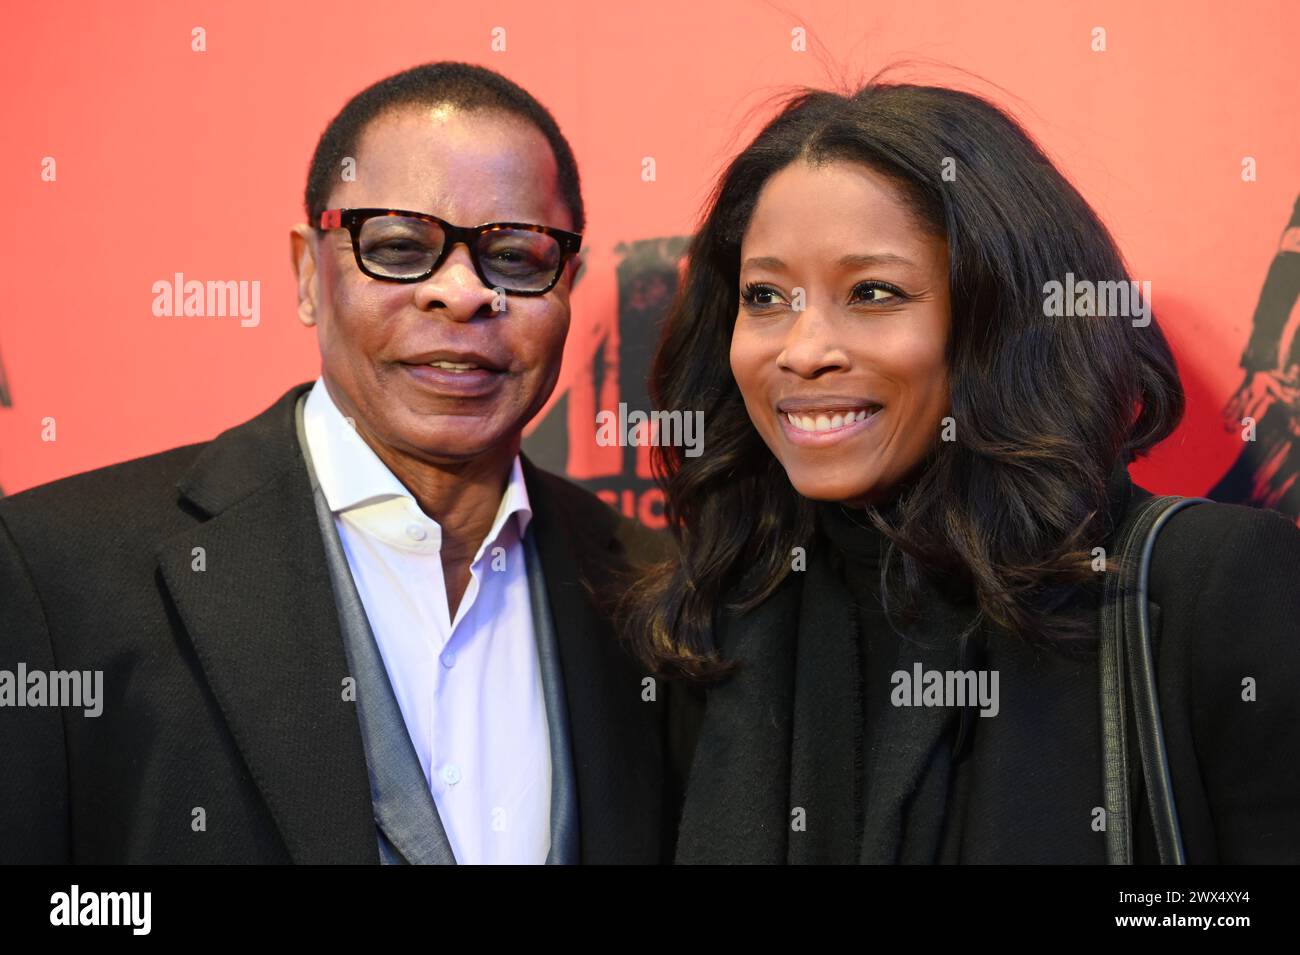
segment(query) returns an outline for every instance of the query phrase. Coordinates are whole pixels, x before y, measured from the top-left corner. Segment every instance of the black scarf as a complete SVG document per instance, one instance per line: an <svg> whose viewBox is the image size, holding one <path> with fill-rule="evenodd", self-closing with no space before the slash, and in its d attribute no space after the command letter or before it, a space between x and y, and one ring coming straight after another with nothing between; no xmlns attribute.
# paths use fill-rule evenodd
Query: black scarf
<svg viewBox="0 0 1300 955"><path fill-rule="evenodd" d="M963 652L956 639L972 620L973 607L953 603L934 593L924 601L922 619L894 636L845 582L844 570L864 561L880 546L878 532L838 521L822 509L819 533L809 545L806 570L791 573L772 596L746 615L722 614L715 635L722 656L743 661L743 670L710 690L690 778L678 843L678 862L831 863L929 863L950 858L954 848L946 839L954 777L954 752L978 720L968 708L889 705L889 675L895 671L997 668L988 651L992 636L977 632ZM1122 467L1110 481L1112 517L1122 516L1132 487ZM868 640L860 633L859 606L866 608ZM864 645L870 647L874 661L862 657ZM872 672L876 685L865 685Z"/></svg>
<svg viewBox="0 0 1300 955"><path fill-rule="evenodd" d="M679 840L678 862L904 863L937 861L949 783L951 754L960 724L960 711L939 707L871 706L879 722L866 733L863 705L888 692L888 674L920 663L923 670L959 668L961 661L956 639L971 615L939 601L928 601L923 623L881 640L883 683L866 692L857 602L843 579L834 542L820 533L809 546L806 570L793 573L770 599L743 618L723 617L718 634L721 652L746 660L744 670L710 692L707 713L697 746ZM837 535L843 543L868 551L878 545L876 532L840 526Z"/></svg>

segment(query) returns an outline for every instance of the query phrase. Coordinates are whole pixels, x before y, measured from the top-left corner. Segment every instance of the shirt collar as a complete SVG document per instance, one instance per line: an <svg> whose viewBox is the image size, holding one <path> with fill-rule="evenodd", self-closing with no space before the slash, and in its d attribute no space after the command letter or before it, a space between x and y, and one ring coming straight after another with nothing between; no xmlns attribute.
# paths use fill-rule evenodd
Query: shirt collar
<svg viewBox="0 0 1300 955"><path fill-rule="evenodd" d="M442 531L438 523L422 511L411 493L358 434L334 403L322 378L318 378L307 399L303 412L306 435L317 479L331 511L365 531L403 549L421 552L439 551ZM532 514L519 454L514 455L510 476L492 525L475 556L475 563L500 537L511 517L517 515L518 536L522 539Z"/></svg>

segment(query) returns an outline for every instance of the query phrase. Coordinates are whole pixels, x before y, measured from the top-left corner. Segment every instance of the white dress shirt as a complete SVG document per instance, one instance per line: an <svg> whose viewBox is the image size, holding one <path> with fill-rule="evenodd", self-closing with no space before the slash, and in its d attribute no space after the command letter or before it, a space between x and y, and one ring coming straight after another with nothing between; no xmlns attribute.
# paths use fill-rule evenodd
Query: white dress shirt
<svg viewBox="0 0 1300 955"><path fill-rule="evenodd" d="M320 484L336 522L347 559L406 726L458 863L544 863L550 846L551 754L522 538L532 514L518 455L494 520L471 565L471 580L452 620L441 558L441 529L339 412L321 377L315 384L303 409L307 441Z"/></svg>

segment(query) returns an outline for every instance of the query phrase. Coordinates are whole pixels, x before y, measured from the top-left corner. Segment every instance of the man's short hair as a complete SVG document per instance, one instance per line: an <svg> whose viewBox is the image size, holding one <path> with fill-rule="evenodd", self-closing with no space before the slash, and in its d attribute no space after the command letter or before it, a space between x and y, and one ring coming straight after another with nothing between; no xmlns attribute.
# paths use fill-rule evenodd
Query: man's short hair
<svg viewBox="0 0 1300 955"><path fill-rule="evenodd" d="M304 203L310 225L317 227L337 179L343 158L355 155L360 136L371 121L387 113L408 106L447 105L468 111L492 110L516 116L534 125L546 137L554 154L560 191L573 219L573 231L582 232L586 224L577 165L571 149L550 112L521 87L491 69L460 62L437 62L414 67L375 83L352 98L326 128L317 145L310 164Z"/></svg>

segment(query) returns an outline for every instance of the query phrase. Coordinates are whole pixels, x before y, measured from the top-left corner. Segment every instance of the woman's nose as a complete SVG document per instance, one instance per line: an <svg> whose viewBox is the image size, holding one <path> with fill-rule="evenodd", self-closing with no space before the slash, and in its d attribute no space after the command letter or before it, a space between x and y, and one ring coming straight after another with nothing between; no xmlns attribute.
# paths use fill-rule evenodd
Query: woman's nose
<svg viewBox="0 0 1300 955"><path fill-rule="evenodd" d="M814 377L827 371L846 367L848 362L846 350L839 343L840 330L837 323L821 310L812 307L808 307L797 313L790 325L782 350L778 357L778 363L781 368L803 377Z"/></svg>

